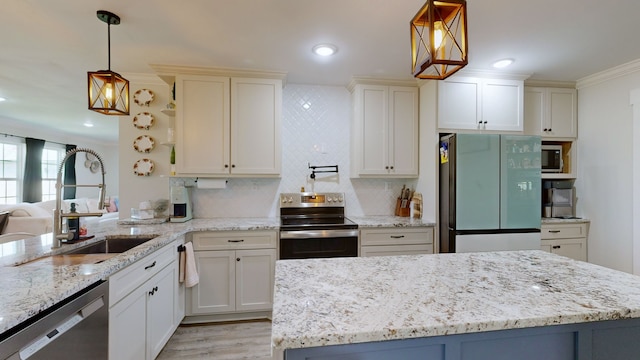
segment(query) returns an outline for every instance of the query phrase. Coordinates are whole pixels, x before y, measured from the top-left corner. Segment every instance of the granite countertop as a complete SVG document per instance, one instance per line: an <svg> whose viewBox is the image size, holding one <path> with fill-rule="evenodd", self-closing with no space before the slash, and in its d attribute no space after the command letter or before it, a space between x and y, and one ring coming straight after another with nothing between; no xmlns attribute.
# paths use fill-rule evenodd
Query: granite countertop
<svg viewBox="0 0 640 360"><path fill-rule="evenodd" d="M196 219L183 223L169 223L133 226L129 225L119 225L114 222L102 225L93 232L95 238L74 244L64 244L61 248L52 250L53 238L51 233L27 239L1 244L0 263L0 334L96 282L107 278L114 273L190 232L201 231L246 230L271 230L278 229L280 224L279 218L221 218L219 219ZM133 237L153 237L155 238L124 253L119 254L97 264L67 265L55 265L51 262L32 261L51 255L60 254L107 238L120 236Z"/></svg>
<svg viewBox="0 0 640 360"><path fill-rule="evenodd" d="M435 221L432 221L408 217L388 216L346 216L359 225L359 228L391 227L433 227L436 225Z"/></svg>
<svg viewBox="0 0 640 360"><path fill-rule="evenodd" d="M53 238L51 233L27 239L2 244L0 255L0 334L96 282L107 278L114 273L190 232L209 231L278 230L280 226L280 218L269 217L267 218L230 218L194 219L184 223L155 222L143 222L126 219L121 221L102 224L91 233L95 238L75 244L65 244L61 248L52 250ZM155 238L124 253L117 255L97 264L65 265L56 265L51 262L42 262L34 261L50 255L56 255L112 237L153 237ZM362 227L383 226L434 226L435 224L414 219L389 216L357 217Z"/></svg>
<svg viewBox="0 0 640 360"><path fill-rule="evenodd" d="M562 224L581 223L589 223L590 221L589 219L581 218L542 218L541 221L542 224Z"/></svg>
<svg viewBox="0 0 640 360"><path fill-rule="evenodd" d="M640 277L537 250L382 257L287 260L277 262L272 327L272 346L277 350L434 336L640 317Z"/></svg>

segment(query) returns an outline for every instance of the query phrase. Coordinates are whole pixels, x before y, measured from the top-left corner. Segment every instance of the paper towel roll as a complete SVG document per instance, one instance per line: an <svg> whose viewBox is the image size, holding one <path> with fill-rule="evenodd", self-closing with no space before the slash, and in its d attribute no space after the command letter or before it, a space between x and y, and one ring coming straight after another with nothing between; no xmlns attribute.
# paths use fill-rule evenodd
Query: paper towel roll
<svg viewBox="0 0 640 360"><path fill-rule="evenodd" d="M199 189L224 189L226 186L226 180L224 179L198 179L196 183L196 187Z"/></svg>

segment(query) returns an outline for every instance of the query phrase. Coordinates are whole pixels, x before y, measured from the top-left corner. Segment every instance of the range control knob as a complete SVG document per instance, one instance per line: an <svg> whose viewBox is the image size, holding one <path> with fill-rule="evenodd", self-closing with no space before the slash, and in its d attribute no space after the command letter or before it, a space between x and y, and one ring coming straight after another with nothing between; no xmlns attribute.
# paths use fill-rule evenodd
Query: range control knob
<svg viewBox="0 0 640 360"><path fill-rule="evenodd" d="M338 201L342 203L344 200L344 199L341 195L338 199Z"/></svg>
<svg viewBox="0 0 640 360"><path fill-rule="evenodd" d="M329 203L333 202L333 198L331 196L327 196L327 200Z"/></svg>

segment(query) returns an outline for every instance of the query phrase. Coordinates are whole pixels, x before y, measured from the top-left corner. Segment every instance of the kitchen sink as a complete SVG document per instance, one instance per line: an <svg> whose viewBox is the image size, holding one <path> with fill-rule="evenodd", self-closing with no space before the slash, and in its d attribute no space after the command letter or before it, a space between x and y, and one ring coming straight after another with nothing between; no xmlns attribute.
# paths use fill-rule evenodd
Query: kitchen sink
<svg viewBox="0 0 640 360"><path fill-rule="evenodd" d="M155 236L151 237L118 237L110 238L79 248L64 253L66 254L112 254L124 252L155 238Z"/></svg>

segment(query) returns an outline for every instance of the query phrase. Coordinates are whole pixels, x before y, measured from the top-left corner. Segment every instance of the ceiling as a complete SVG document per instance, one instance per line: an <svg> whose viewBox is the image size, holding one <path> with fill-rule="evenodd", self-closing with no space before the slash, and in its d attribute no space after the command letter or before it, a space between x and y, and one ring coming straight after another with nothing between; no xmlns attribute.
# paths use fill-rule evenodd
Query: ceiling
<svg viewBox="0 0 640 360"><path fill-rule="evenodd" d="M0 96L8 99L0 104L0 121L76 134L105 141L117 141L117 122L115 118L87 111L86 88L86 72L107 69L107 25L96 18L96 10L108 10L121 16L122 24L111 27L111 69L123 75L154 74L149 64L244 68L287 72L287 83L345 86L353 76L361 76L410 79L410 62L409 21L423 4L423 0L155 0L4 0L0 17ZM530 79L561 81L575 81L584 77L640 58L637 36L640 32L640 0L616 0L606 3L599 0L468 0L469 62L467 69L490 70L492 61L511 57L516 63L502 71L530 75ZM320 42L334 43L339 50L331 59L321 59L311 53L311 47ZM84 121L95 123L93 128L82 127Z"/></svg>

